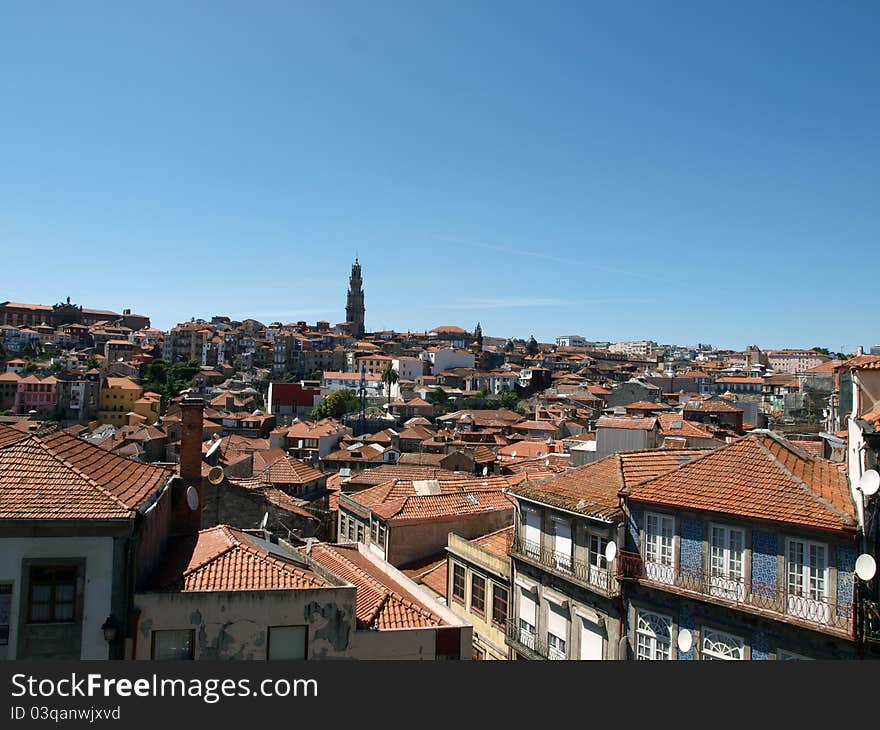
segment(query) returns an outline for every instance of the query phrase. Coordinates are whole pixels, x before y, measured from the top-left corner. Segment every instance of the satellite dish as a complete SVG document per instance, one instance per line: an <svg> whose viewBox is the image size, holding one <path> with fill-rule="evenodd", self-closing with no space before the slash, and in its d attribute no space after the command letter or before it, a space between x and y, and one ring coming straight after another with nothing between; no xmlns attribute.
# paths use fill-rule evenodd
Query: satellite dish
<svg viewBox="0 0 880 730"><path fill-rule="evenodd" d="M265 512L261 520L260 524L260 528L261 530L265 530L266 529L267 521L268 521L269 513Z"/></svg>
<svg viewBox="0 0 880 730"><path fill-rule="evenodd" d="M195 512L199 506L199 498L198 491L192 486L188 486L186 493L186 500L190 510Z"/></svg>
<svg viewBox="0 0 880 730"><path fill-rule="evenodd" d="M548 457L545 462L545 466L549 467L550 465L550 460Z"/></svg>
<svg viewBox="0 0 880 730"><path fill-rule="evenodd" d="M615 541L609 541L606 546L604 553L605 558L608 563L611 563L615 559L617 552L617 547Z"/></svg>
<svg viewBox="0 0 880 730"><path fill-rule="evenodd" d="M485 476L488 474L488 466L484 466L483 470L482 475Z"/></svg>
<svg viewBox="0 0 880 730"><path fill-rule="evenodd" d="M688 629L681 629L678 634L678 638L677 643L679 651L686 653L690 651L693 645L693 637L691 631Z"/></svg>
<svg viewBox="0 0 880 730"><path fill-rule="evenodd" d="M215 466L210 469L208 476L208 480L211 484L215 485L219 485L223 481L224 477L224 472L222 468L218 466Z"/></svg>
<svg viewBox="0 0 880 730"><path fill-rule="evenodd" d="M511 452L511 457L516 457L517 453L517 451L515 450Z"/></svg>
<svg viewBox="0 0 880 730"><path fill-rule="evenodd" d="M865 496L871 496L877 493L880 488L880 473L873 469L869 469L859 478L859 488Z"/></svg>
<svg viewBox="0 0 880 730"><path fill-rule="evenodd" d="M873 557L868 554L861 554L857 559L855 565L855 572L860 579L867 582L871 580L876 575L876 563Z"/></svg>

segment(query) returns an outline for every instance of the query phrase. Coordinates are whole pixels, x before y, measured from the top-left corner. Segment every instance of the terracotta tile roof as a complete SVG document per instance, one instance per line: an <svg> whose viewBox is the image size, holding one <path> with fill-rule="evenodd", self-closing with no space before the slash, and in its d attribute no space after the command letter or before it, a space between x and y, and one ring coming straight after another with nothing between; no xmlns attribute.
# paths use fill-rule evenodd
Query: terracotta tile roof
<svg viewBox="0 0 880 730"><path fill-rule="evenodd" d="M662 411L667 410L668 406L648 401L637 401L639 402L632 403L625 406L626 410L653 410Z"/></svg>
<svg viewBox="0 0 880 730"><path fill-rule="evenodd" d="M373 514L391 524L396 524L447 519L466 515L514 509L512 501L503 491L483 489L476 491L445 493L437 495L415 495L392 501L386 501L371 508Z"/></svg>
<svg viewBox="0 0 880 730"><path fill-rule="evenodd" d="M418 582L426 586L444 598L447 596L448 576L448 561L446 557L434 563L427 569L414 578Z"/></svg>
<svg viewBox="0 0 880 730"><path fill-rule="evenodd" d="M484 477L475 477L470 474L462 474L459 478L447 479L443 477L412 480L391 479L385 483L345 495L358 504L375 510L379 505L398 502L406 498L418 495L417 485L422 483L436 490L435 494L425 495L429 496L490 490L499 491L510 487L515 481L507 477L490 476ZM453 472L437 470L453 477L458 476Z"/></svg>
<svg viewBox="0 0 880 730"><path fill-rule="evenodd" d="M128 518L164 486L173 473L168 467L135 462L61 431L31 434L0 449L0 519L105 519Z"/></svg>
<svg viewBox="0 0 880 730"><path fill-rule="evenodd" d="M696 402L692 401L687 403L684 408L684 412L695 411L713 413L742 413L742 409L738 408L723 401L714 399Z"/></svg>
<svg viewBox="0 0 880 730"><path fill-rule="evenodd" d="M650 430L654 428L658 420L654 417L646 417L642 418L634 417L622 417L602 416L596 421L596 428L632 429L635 430Z"/></svg>
<svg viewBox="0 0 880 730"><path fill-rule="evenodd" d="M856 525L855 509L851 499L844 465L822 459L771 432L747 435L729 446L709 452L704 456L674 471L636 487L630 496L630 501L725 513L749 518L827 530L854 530Z"/></svg>
<svg viewBox="0 0 880 730"><path fill-rule="evenodd" d="M424 453L403 453L398 460L397 464L405 465L430 466L440 468L440 462L446 458L448 454L438 453L422 452Z"/></svg>
<svg viewBox="0 0 880 730"><path fill-rule="evenodd" d="M639 451L614 454L556 477L536 482L526 482L510 490L512 494L578 513L606 520L620 519L623 515L618 494L625 487L636 485L671 471L708 452L704 450L688 449L673 450L662 450Z"/></svg>
<svg viewBox="0 0 880 730"><path fill-rule="evenodd" d="M258 475L263 481L274 484L294 484L298 485L311 483L325 478L324 474L310 465L296 459L288 457L276 461Z"/></svg>
<svg viewBox="0 0 880 730"><path fill-rule="evenodd" d="M880 355L860 355L849 359L840 364L840 367L853 368L869 370L880 369Z"/></svg>
<svg viewBox="0 0 880 730"><path fill-rule="evenodd" d="M356 545L333 545L321 543L312 546L310 553L311 559L329 569L332 573L356 587L356 621L358 629L387 630L411 628L437 627L445 624L444 620L402 583L380 569L371 561L359 552Z"/></svg>
<svg viewBox="0 0 880 730"><path fill-rule="evenodd" d="M473 452L473 458L476 464L485 464L495 461L495 455L487 446L477 446Z"/></svg>
<svg viewBox="0 0 880 730"><path fill-rule="evenodd" d="M682 414L674 413L658 414L661 435L666 437L710 439L715 439L714 435L699 424L684 419Z"/></svg>
<svg viewBox="0 0 880 730"><path fill-rule="evenodd" d="M505 559L508 555L509 549L512 542L514 529L512 525L470 541L471 543L480 547L488 552Z"/></svg>
<svg viewBox="0 0 880 730"><path fill-rule="evenodd" d="M386 464L373 468L367 469L351 477L351 483L360 486L373 486L388 483L389 481L400 480L406 481L432 479L440 479L444 481L464 481L474 478L473 475L457 472L435 467L408 465L397 465Z"/></svg>
<svg viewBox="0 0 880 730"><path fill-rule="evenodd" d="M163 564L151 581L151 590L181 592L215 592L285 590L331 587L330 583L280 548L227 525L220 526L200 531L197 536L189 536L170 540L164 556Z"/></svg>
<svg viewBox="0 0 880 730"><path fill-rule="evenodd" d="M19 430L6 425L0 424L0 449L14 442L19 441L27 437L27 434Z"/></svg>

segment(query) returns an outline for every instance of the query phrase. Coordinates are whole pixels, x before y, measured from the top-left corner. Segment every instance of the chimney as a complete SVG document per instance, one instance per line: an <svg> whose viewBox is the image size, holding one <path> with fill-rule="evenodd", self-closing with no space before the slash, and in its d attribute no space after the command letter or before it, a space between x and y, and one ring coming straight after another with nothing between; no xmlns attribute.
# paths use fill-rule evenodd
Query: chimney
<svg viewBox="0 0 880 730"><path fill-rule="evenodd" d="M180 479L176 480L172 495L172 519L171 534L175 535L196 534L201 528L201 515L203 498L202 477L202 449L204 400L190 393L185 395L181 403ZM191 486L198 498L196 508L192 508L191 499L187 496Z"/></svg>

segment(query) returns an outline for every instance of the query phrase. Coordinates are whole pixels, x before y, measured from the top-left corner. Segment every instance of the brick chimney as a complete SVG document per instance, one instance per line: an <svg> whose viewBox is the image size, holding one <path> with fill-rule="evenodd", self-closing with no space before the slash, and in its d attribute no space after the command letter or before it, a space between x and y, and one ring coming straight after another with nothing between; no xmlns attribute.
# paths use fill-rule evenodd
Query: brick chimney
<svg viewBox="0 0 880 730"><path fill-rule="evenodd" d="M201 528L201 517L203 497L202 478L202 459L203 413L205 404L203 399L188 393L184 397L181 403L180 479L175 482L172 495L172 518L171 535L196 534ZM198 496L198 508L192 510L186 496L190 487L194 488Z"/></svg>

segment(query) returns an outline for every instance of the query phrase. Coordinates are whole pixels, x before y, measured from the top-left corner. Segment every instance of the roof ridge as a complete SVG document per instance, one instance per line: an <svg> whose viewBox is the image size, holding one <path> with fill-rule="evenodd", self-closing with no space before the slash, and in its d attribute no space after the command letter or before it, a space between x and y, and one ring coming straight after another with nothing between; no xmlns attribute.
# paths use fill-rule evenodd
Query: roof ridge
<svg viewBox="0 0 880 730"><path fill-rule="evenodd" d="M129 512L134 512L135 509L126 504L119 498L103 487L77 467L59 455L35 433L33 440L52 458L79 476L100 493ZM104 451L104 453L112 455L112 452Z"/></svg>
<svg viewBox="0 0 880 730"><path fill-rule="evenodd" d="M842 517L847 523L851 523L851 517L843 510L816 493L810 485L796 475L774 455L761 438L754 438L755 441L773 463L788 476L812 498L838 517ZM774 440L784 448L784 444L775 439ZM797 456L796 452L790 452Z"/></svg>

